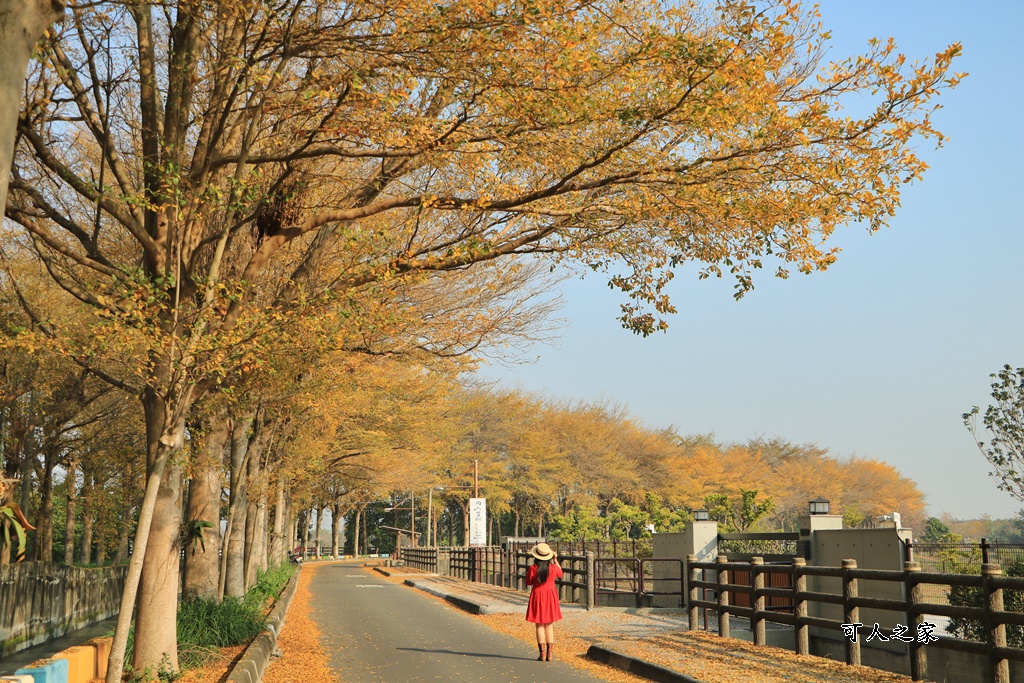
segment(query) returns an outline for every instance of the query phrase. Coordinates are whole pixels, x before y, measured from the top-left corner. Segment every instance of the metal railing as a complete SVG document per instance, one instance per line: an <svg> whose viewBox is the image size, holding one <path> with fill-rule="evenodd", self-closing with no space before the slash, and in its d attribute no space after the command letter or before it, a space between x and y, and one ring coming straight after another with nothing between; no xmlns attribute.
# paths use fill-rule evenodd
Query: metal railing
<svg viewBox="0 0 1024 683"><path fill-rule="evenodd" d="M637 607L641 605L644 597L663 596L678 596L681 607L684 593L684 564L680 558L595 558L595 593L607 595L635 595ZM654 569L658 564L677 567L677 572L666 572L675 576L656 577ZM658 586L668 584L670 589L660 590ZM610 573L608 567L613 568Z"/></svg>
<svg viewBox="0 0 1024 683"><path fill-rule="evenodd" d="M861 608L884 610L904 614L908 625L903 633L891 628L885 638L905 642L909 648L911 675L914 681L924 680L928 672L924 645L988 657L992 683L1009 683L1009 660L1024 662L1024 649L1007 646L1006 625L1024 625L1024 613L1004 611L1003 590L1024 590L1024 578L1004 578L998 564L984 564L980 575L924 572L917 562L907 562L903 570L858 569L855 561L846 559L841 567L812 567L802 558L793 558L791 566L765 565L759 557L750 562L729 562L723 554L714 562L697 562L693 555L686 562L689 581L689 629L698 629L698 610L703 609L717 613L719 634L727 638L730 633L730 614L750 618L755 645L766 645L766 622L789 625L794 628L795 649L798 654L809 654L809 627L844 632L847 664L861 665L861 633L870 635L876 631L859 622ZM925 614L977 620L985 625L986 642L970 641L935 635L925 628ZM922 588L926 584L979 587L983 596L980 607L952 606L926 602ZM898 583L902 586L905 600L859 597L858 580ZM842 593L807 591L807 576L841 579ZM840 605L844 621L808 615L809 604ZM768 571L789 573L793 577L792 588L767 588L764 579ZM769 611L765 601L771 596L789 596L793 601L793 614ZM729 578L734 571L747 571L753 575L753 586L732 583ZM750 594L750 608L732 604L734 595ZM715 581L701 580L701 569L716 571ZM713 589L716 600L700 599L701 589Z"/></svg>

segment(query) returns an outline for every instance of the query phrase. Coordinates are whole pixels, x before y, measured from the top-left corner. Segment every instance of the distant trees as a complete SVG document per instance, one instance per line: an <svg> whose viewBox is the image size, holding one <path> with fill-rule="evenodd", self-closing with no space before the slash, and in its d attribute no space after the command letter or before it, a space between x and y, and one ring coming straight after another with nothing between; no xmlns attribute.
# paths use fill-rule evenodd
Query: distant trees
<svg viewBox="0 0 1024 683"><path fill-rule="evenodd" d="M986 408L983 415L977 405L963 415L963 420L981 452L993 469L991 475L998 480L997 487L1019 500L1024 500L1024 368L1013 368L1006 364L999 372L991 375L994 380L991 386L994 403ZM977 421L981 414L983 430L979 430Z"/></svg>
<svg viewBox="0 0 1024 683"><path fill-rule="evenodd" d="M603 403L592 404L551 401L517 391L486 391L474 389L453 394L449 414L462 425L445 436L451 443L444 460L424 463L426 481L451 483L450 474L470 472L474 458L480 462L482 495L487 496L495 535L546 535L568 539L606 540L647 537L649 525L661 532L680 529L696 507L707 507L727 531L795 530L799 516L806 514L808 501L821 495L831 499L834 511L845 516L852 526L870 525L881 515L899 511L908 527L924 523L924 497L913 482L885 463L864 458L836 459L814 444L799 446L776 439L770 461L755 440L746 444L719 444L711 435L681 436L670 430L649 429L638 422L623 408ZM442 527L452 527L458 543L464 539L466 487L454 487L433 495L456 505L439 514ZM467 481L464 473L455 483Z"/></svg>

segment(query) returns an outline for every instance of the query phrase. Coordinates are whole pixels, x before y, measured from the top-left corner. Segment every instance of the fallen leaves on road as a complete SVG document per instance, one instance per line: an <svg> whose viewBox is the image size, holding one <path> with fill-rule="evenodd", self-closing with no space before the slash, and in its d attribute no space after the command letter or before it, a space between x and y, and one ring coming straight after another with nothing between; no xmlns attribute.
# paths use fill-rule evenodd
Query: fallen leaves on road
<svg viewBox="0 0 1024 683"><path fill-rule="evenodd" d="M287 613L286 623L277 641L277 648L282 651L282 656L271 661L263 676L263 683L338 683L338 679L329 667L327 657L321 644L319 629L311 617L311 594L309 588L313 574L318 568L313 564L307 564L302 569L294 597Z"/></svg>

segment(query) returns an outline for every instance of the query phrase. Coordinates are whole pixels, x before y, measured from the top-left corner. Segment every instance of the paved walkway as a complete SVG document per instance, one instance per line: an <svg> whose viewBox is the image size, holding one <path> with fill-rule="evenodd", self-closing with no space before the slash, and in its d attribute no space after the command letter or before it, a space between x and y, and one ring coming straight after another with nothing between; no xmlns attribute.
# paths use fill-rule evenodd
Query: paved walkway
<svg viewBox="0 0 1024 683"><path fill-rule="evenodd" d="M588 612L583 608L563 605L564 620L556 628L556 641L561 633L589 643L588 657L660 683L731 683L736 682L777 683L909 683L911 678L866 667L853 667L819 657L801 656L779 648L759 647L737 639L717 637L717 623L709 621L712 633L688 631L686 610L613 608L602 607ZM500 628L505 625L522 632L527 596L524 592L484 585L399 567L390 568L379 567L375 570L390 577L402 579L404 584L439 597L475 615L507 615L503 624L500 616L483 617L498 620L491 624ZM743 620L733 617L734 631L739 629Z"/></svg>
<svg viewBox="0 0 1024 683"><path fill-rule="evenodd" d="M474 617L445 607L430 597L353 565L338 564L318 567L309 586L314 602L313 612L330 665L340 680L346 683L425 683L437 681L451 681L497 683L603 683L600 679L578 670L561 661L538 662L536 647L510 636L482 626Z"/></svg>

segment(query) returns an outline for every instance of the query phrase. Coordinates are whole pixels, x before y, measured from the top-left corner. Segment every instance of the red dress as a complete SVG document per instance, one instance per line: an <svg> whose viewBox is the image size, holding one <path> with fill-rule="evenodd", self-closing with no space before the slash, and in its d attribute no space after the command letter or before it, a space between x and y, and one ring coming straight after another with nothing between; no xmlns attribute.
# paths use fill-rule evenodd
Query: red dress
<svg viewBox="0 0 1024 683"><path fill-rule="evenodd" d="M563 570L555 564L550 564L547 579L542 585L538 581L538 569L536 565L532 565L528 568L525 580L532 588L529 599L526 620L536 624L548 624L562 619L558 589L554 581L563 576Z"/></svg>

